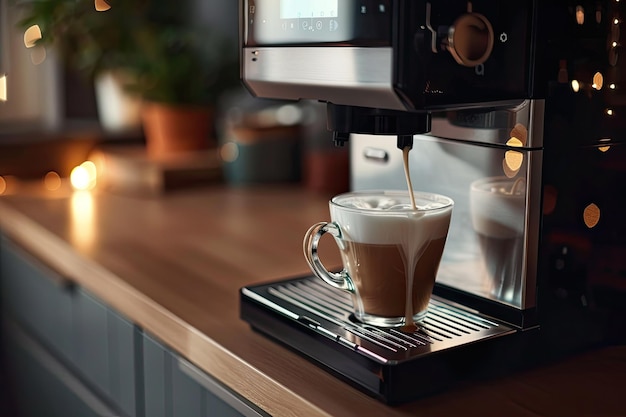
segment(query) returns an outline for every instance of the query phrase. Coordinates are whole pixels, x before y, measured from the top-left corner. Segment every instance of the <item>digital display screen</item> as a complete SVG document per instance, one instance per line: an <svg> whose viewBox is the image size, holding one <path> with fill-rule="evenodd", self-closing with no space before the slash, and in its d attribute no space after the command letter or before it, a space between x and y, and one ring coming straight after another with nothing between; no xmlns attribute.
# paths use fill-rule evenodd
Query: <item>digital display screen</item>
<svg viewBox="0 0 626 417"><path fill-rule="evenodd" d="M283 19L314 18L319 18L338 17L338 0L280 0L280 18Z"/></svg>
<svg viewBox="0 0 626 417"><path fill-rule="evenodd" d="M246 45L301 45L334 43L371 45L389 42L391 22L390 0L247 0L246 11L247 36Z"/></svg>

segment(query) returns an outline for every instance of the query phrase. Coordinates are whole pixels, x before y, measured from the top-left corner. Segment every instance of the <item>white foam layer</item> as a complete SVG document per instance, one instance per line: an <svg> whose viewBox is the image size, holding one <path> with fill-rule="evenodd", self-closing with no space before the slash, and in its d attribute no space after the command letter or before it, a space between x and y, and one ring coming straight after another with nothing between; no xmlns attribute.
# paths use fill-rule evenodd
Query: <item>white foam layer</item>
<svg viewBox="0 0 626 417"><path fill-rule="evenodd" d="M348 193L335 200L342 206L330 203L331 219L340 225L344 239L356 242L375 244L396 244L414 240L420 241L440 238L447 236L453 204L452 200L446 197L435 195L431 199L429 194L416 194L417 211L412 209L409 200L408 193L399 193L395 195L378 195L362 193Z"/></svg>

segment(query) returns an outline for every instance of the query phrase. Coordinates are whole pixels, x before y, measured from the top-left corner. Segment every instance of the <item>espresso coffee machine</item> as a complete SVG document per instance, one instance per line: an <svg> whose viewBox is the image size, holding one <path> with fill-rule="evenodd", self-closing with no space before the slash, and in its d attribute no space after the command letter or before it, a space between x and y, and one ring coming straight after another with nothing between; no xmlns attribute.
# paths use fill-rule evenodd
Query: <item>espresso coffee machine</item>
<svg viewBox="0 0 626 417"><path fill-rule="evenodd" d="M495 1L343 0L243 0L241 4L241 78L255 96L290 100L311 99L328 103L328 125L338 145L349 143L352 189L406 189L400 148L411 145L410 166L414 188L451 196L456 204L429 311L415 335L363 325L351 317L350 299L311 277L298 277L241 289L241 316L255 329L292 348L353 385L388 403L401 403L435 392L460 379L488 376L604 344L626 342L626 228L623 191L626 185L626 2L617 0L590 1L548 0Z"/></svg>

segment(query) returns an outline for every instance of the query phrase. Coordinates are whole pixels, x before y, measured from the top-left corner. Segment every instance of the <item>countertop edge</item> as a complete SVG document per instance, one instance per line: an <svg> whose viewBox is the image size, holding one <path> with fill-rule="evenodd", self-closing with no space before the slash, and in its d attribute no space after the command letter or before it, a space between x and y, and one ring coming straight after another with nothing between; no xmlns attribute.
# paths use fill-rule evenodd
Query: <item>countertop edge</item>
<svg viewBox="0 0 626 417"><path fill-rule="evenodd" d="M329 417L330 415L232 353L203 333L190 325L101 265L76 251L69 243L27 216L0 200L0 230L62 277L85 288L133 322L156 337L183 357L239 395L273 416L294 416Z"/></svg>

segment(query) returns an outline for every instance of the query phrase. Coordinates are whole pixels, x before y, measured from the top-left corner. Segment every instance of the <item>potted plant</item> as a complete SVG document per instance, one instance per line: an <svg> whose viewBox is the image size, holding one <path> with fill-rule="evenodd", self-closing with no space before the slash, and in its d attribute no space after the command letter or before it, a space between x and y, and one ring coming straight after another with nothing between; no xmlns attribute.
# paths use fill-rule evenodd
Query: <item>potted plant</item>
<svg viewBox="0 0 626 417"><path fill-rule="evenodd" d="M134 32L135 42L141 52L136 58L133 82L128 85L129 90L140 94L144 101L142 112L148 154L157 158L170 154L205 149L217 144L213 136L215 115L217 102L224 93L239 85L239 77L236 48L220 35L206 30L194 30L178 22L165 19L161 21L155 18Z"/></svg>
<svg viewBox="0 0 626 417"><path fill-rule="evenodd" d="M121 86L129 76L128 69L136 51L132 41L132 29L144 18L142 13L144 8L141 4L146 2L111 0L106 3L102 0L96 1L96 5L107 6L98 11L91 0L39 0L14 2L23 14L18 26L25 30L35 25L39 26L41 37L35 44L41 47L53 47L58 50L65 64L83 74L85 78L95 83L100 122L106 130L121 130L138 127L140 102L137 96L129 95Z"/></svg>
<svg viewBox="0 0 626 417"><path fill-rule="evenodd" d="M58 46L69 64L83 72L86 76L98 79L102 74L119 73L125 74L123 89L142 98L143 125L149 155L158 158L170 153L190 151L207 148L211 145L212 121L217 101L224 92L239 85L238 57L236 45L231 45L227 37L204 27L196 28L190 26L189 1L152 0L101 0L95 2L105 6L101 12L96 11L93 0L37 0L19 2L24 11L24 17L20 24L25 29L36 23L41 27L42 36L38 44ZM182 131L168 130L171 121L180 117L193 118L180 123Z"/></svg>

